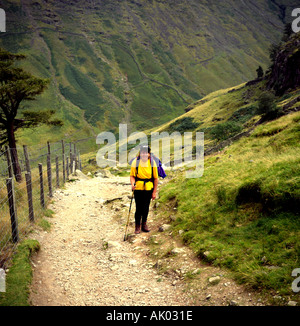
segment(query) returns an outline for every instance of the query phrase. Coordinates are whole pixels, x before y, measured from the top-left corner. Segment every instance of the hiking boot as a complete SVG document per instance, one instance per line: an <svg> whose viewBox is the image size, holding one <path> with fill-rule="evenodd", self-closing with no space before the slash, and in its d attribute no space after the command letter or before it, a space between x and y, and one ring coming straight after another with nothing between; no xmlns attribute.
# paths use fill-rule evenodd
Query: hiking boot
<svg viewBox="0 0 300 326"><path fill-rule="evenodd" d="M140 225L136 225L135 228L135 234L139 234L140 232Z"/></svg>
<svg viewBox="0 0 300 326"><path fill-rule="evenodd" d="M142 231L145 232L149 232L150 231L145 221L143 224L142 222Z"/></svg>

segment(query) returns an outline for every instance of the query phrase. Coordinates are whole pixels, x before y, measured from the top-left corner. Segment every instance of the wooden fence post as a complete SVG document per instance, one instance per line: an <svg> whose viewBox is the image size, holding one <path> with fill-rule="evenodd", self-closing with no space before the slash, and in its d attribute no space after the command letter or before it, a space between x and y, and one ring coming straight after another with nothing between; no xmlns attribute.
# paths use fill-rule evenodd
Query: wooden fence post
<svg viewBox="0 0 300 326"><path fill-rule="evenodd" d="M56 187L59 188L59 166L58 157L56 154Z"/></svg>
<svg viewBox="0 0 300 326"><path fill-rule="evenodd" d="M28 204L29 214L29 218L30 222L34 222L34 213L32 197L32 186L31 173L27 172L28 173L25 173L26 184L27 190Z"/></svg>
<svg viewBox="0 0 300 326"><path fill-rule="evenodd" d="M15 200L13 184L13 178L8 178L7 180L6 178L6 183L8 195L9 208L11 221L12 237L13 242L16 243L19 241L18 225L17 218L16 208L15 204Z"/></svg>
<svg viewBox="0 0 300 326"><path fill-rule="evenodd" d="M27 147L26 145L23 145L23 148L25 160L26 171L29 173L31 172L29 158L28 154Z"/></svg>
<svg viewBox="0 0 300 326"><path fill-rule="evenodd" d="M66 158L67 174L67 178L69 178L69 157Z"/></svg>
<svg viewBox="0 0 300 326"><path fill-rule="evenodd" d="M69 165L70 163L69 168L69 173L72 174L72 144L70 141L69 146Z"/></svg>
<svg viewBox="0 0 300 326"><path fill-rule="evenodd" d="M63 182L64 184L66 180L65 173L65 153L64 144L64 140L60 141L62 142L62 161L63 177Z"/></svg>
<svg viewBox="0 0 300 326"><path fill-rule="evenodd" d="M71 153L70 160L70 173L73 174L74 172L74 155L75 154Z"/></svg>
<svg viewBox="0 0 300 326"><path fill-rule="evenodd" d="M39 170L40 186L40 202L43 209L45 208L44 190L43 179L42 162L38 164Z"/></svg>
<svg viewBox="0 0 300 326"><path fill-rule="evenodd" d="M78 151L78 168L81 172L82 171L82 167L80 155L80 151Z"/></svg>
<svg viewBox="0 0 300 326"><path fill-rule="evenodd" d="M73 164L74 168L74 173L76 171L77 167L77 154L76 143L74 143L74 148L73 161L74 159L73 163L74 165Z"/></svg>
<svg viewBox="0 0 300 326"><path fill-rule="evenodd" d="M53 197L52 190L52 179L51 164L51 160L50 155L48 152L47 159L47 171L48 183L49 193L49 197Z"/></svg>
<svg viewBox="0 0 300 326"><path fill-rule="evenodd" d="M52 153L51 152L50 147L50 143L51 142L47 141L48 150L48 154Z"/></svg>
<svg viewBox="0 0 300 326"><path fill-rule="evenodd" d="M74 153L72 156L72 173L75 173L76 169L76 156Z"/></svg>
<svg viewBox="0 0 300 326"><path fill-rule="evenodd" d="M10 155L10 151L8 147L9 146L5 146L5 150L7 161L8 168L8 172L9 178L12 178L13 177L12 168L11 160Z"/></svg>

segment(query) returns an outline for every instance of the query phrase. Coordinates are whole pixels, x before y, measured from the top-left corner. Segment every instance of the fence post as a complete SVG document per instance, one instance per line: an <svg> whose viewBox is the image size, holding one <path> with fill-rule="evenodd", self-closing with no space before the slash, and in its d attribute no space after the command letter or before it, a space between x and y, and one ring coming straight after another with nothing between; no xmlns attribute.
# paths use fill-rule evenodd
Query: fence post
<svg viewBox="0 0 300 326"><path fill-rule="evenodd" d="M73 153L71 153L70 158L70 174L74 173L73 172Z"/></svg>
<svg viewBox="0 0 300 326"><path fill-rule="evenodd" d="M50 147L50 143L51 142L47 141L48 150L48 154L52 153L51 152Z"/></svg>
<svg viewBox="0 0 300 326"><path fill-rule="evenodd" d="M74 156L73 160L74 159L73 163L74 165L74 173L76 171L77 167L77 154L76 143L74 143L74 154L73 154ZM74 163L75 161L75 165Z"/></svg>
<svg viewBox="0 0 300 326"><path fill-rule="evenodd" d="M32 193L32 186L31 173L27 172L28 173L25 173L26 184L27 190L28 204L29 214L29 218L30 222L34 222L34 212L33 208Z"/></svg>
<svg viewBox="0 0 300 326"><path fill-rule="evenodd" d="M59 188L59 168L58 155L56 155L56 187Z"/></svg>
<svg viewBox="0 0 300 326"><path fill-rule="evenodd" d="M52 177L51 166L51 162L50 153L48 153L47 158L47 175L48 181L49 193L49 197L53 197L52 190Z"/></svg>
<svg viewBox="0 0 300 326"><path fill-rule="evenodd" d="M25 158L26 171L29 173L31 172L29 158L28 154L27 147L26 145L23 145L24 156Z"/></svg>
<svg viewBox="0 0 300 326"><path fill-rule="evenodd" d="M63 168L62 166L63 172L63 182L64 184L66 180L65 173L65 153L64 144L64 140L60 141L62 142L62 164Z"/></svg>
<svg viewBox="0 0 300 326"><path fill-rule="evenodd" d="M13 177L12 168L10 155L10 151L8 147L9 146L5 146L5 150L7 161L8 168L8 172L9 178L12 178Z"/></svg>
<svg viewBox="0 0 300 326"><path fill-rule="evenodd" d="M75 173L76 169L76 154L73 154L72 157L72 173Z"/></svg>
<svg viewBox="0 0 300 326"><path fill-rule="evenodd" d="M69 157L66 158L67 174L67 178L69 178Z"/></svg>
<svg viewBox="0 0 300 326"><path fill-rule="evenodd" d="M40 202L43 209L45 208L44 190L43 179L42 163L39 163L38 166L39 170L40 186Z"/></svg>
<svg viewBox="0 0 300 326"><path fill-rule="evenodd" d="M80 151L78 151L78 168L81 172L82 171L82 167L80 155Z"/></svg>
<svg viewBox="0 0 300 326"><path fill-rule="evenodd" d="M13 242L15 243L19 241L19 234L18 229L17 216L15 202L14 191L13 184L13 180L12 178L8 178L7 180L6 178L6 183L8 195L9 207L11 221L12 237Z"/></svg>
<svg viewBox="0 0 300 326"><path fill-rule="evenodd" d="M70 141L69 146L69 165L70 163L69 167L69 171L71 175L72 173L72 144Z"/></svg>

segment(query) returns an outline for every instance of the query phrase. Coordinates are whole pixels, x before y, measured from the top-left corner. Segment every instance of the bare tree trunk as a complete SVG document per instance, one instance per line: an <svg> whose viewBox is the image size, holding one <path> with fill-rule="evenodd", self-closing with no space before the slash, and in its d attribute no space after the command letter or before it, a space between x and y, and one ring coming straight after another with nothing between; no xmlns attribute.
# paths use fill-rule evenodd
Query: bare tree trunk
<svg viewBox="0 0 300 326"><path fill-rule="evenodd" d="M17 150L16 146L16 142L15 138L13 122L10 127L8 129L8 138L9 146L11 153L11 158L13 170L14 175L17 182L21 182L22 180L21 168L19 163Z"/></svg>

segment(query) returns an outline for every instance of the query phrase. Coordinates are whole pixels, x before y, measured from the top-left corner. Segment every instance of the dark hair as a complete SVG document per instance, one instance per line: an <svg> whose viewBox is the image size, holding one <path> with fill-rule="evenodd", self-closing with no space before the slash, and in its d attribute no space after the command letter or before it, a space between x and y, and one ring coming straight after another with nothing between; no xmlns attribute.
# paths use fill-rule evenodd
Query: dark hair
<svg viewBox="0 0 300 326"><path fill-rule="evenodd" d="M145 152L146 150L149 154L151 151L151 150L149 146L147 145L144 145L140 146L140 152Z"/></svg>

